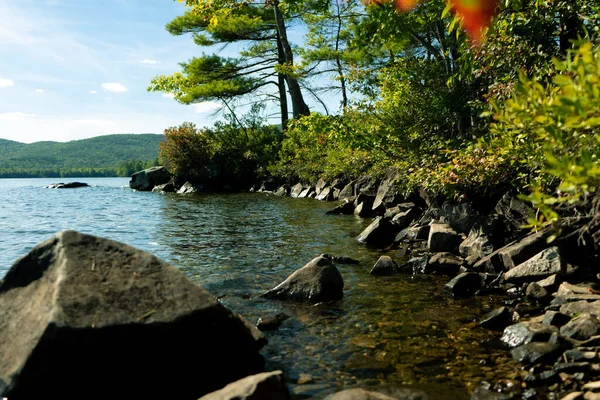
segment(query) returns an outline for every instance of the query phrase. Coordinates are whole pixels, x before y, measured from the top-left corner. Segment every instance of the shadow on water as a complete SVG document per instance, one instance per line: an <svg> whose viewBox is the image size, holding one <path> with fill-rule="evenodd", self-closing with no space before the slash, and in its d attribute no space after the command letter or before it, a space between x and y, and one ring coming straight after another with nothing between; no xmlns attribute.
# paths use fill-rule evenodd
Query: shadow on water
<svg viewBox="0 0 600 400"><path fill-rule="evenodd" d="M433 399L468 399L468 387L484 379L502 378L516 373L516 368L507 358L506 352L487 349L479 344L491 335L476 327L472 321L498 304L496 299L486 297L456 301L440 294L445 279L425 276L372 277L367 273L381 254L356 243L355 236L371 222L356 217L323 215L332 205L308 199L292 199L260 194L234 194L236 195L169 196L161 203L162 217L155 234L159 245L168 248L169 261L221 299L224 304L254 322L259 318L283 313L290 317L275 331L266 333L270 343L263 349L268 369L283 369L296 398L313 396L320 398L344 387L354 386L407 385L426 390ZM312 306L265 300L257 297L322 252L361 260L359 265L337 265L345 281L344 300L335 303ZM306 384L296 384L301 375Z"/></svg>

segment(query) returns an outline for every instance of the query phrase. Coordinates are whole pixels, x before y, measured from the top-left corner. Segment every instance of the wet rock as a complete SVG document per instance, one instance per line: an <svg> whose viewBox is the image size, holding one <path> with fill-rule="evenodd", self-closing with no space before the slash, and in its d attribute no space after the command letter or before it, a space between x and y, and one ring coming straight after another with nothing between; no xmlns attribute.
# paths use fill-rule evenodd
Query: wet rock
<svg viewBox="0 0 600 400"><path fill-rule="evenodd" d="M558 328L550 325L532 322L522 322L508 326L504 331L501 340L512 348L517 347L532 342L547 342L553 333L558 332Z"/></svg>
<svg viewBox="0 0 600 400"><path fill-rule="evenodd" d="M303 185L300 183L299 183L295 185L290 189L290 196L294 198L298 198L303 191L304 189Z"/></svg>
<svg viewBox="0 0 600 400"><path fill-rule="evenodd" d="M48 397L48 387L62 399L89 399L114 398L116 387L120 398L162 398L195 399L242 377L263 371L263 359L258 352L265 342L264 336L248 322L226 308L211 294L187 278L184 273L148 253L118 242L66 230L37 246L14 264L0 283L0 396L15 399L39 399ZM169 382L159 386L155 382Z"/></svg>
<svg viewBox="0 0 600 400"><path fill-rule="evenodd" d="M557 247L551 247L543 251L526 261L513 268L504 274L505 281L512 282L539 280L550 276L554 274L560 274L565 272L566 266L562 261Z"/></svg>
<svg viewBox="0 0 600 400"><path fill-rule="evenodd" d="M282 185L275 191L275 195L284 197L289 195L289 186L287 185Z"/></svg>
<svg viewBox="0 0 600 400"><path fill-rule="evenodd" d="M289 394L284 382L282 371L275 371L271 372L266 372L246 377L230 384L219 390L203 396L198 400L285 400L290 398Z"/></svg>
<svg viewBox="0 0 600 400"><path fill-rule="evenodd" d="M588 313L593 315L600 316L600 301L592 301L590 302L583 300L579 301L576 301L565 304L560 307L560 312L572 316L582 313Z"/></svg>
<svg viewBox="0 0 600 400"><path fill-rule="evenodd" d="M427 269L428 273L437 273L445 275L454 276L459 272L460 268L463 264L464 260L462 258L451 253L437 253L432 256L431 257L428 262Z"/></svg>
<svg viewBox="0 0 600 400"><path fill-rule="evenodd" d="M398 230L404 229L408 227L410 223L412 223L419 215L421 211L415 206L404 211L400 211L395 214L391 221L398 227Z"/></svg>
<svg viewBox="0 0 600 400"><path fill-rule="evenodd" d="M130 188L135 190L142 191L150 191L157 185L164 184L169 182L171 178L169 172L165 167L161 166L157 166L141 171L137 172L131 176L131 179L129 183Z"/></svg>
<svg viewBox="0 0 600 400"><path fill-rule="evenodd" d="M582 400L583 398L583 392L573 392L571 393L570 393L561 398L560 400Z"/></svg>
<svg viewBox="0 0 600 400"><path fill-rule="evenodd" d="M445 202L440 209L440 215L445 218L450 226L458 232L469 233L476 222L479 220L480 216L478 212L474 209L473 204L469 202L457 204L458 203Z"/></svg>
<svg viewBox="0 0 600 400"><path fill-rule="evenodd" d="M360 262L359 260L351 258L352 257L338 256L333 256L325 254L323 254L323 256L331 258L331 259L334 263L347 264L359 264Z"/></svg>
<svg viewBox="0 0 600 400"><path fill-rule="evenodd" d="M390 220L382 217L378 217L358 236L357 240L362 243L379 248L384 248L392 244L395 237L398 231L396 225L392 224Z"/></svg>
<svg viewBox="0 0 600 400"><path fill-rule="evenodd" d="M313 197L315 196L315 192L314 187L310 186L308 187L303 189L298 196L298 198L308 198Z"/></svg>
<svg viewBox="0 0 600 400"><path fill-rule="evenodd" d="M463 298L473 296L482 286L482 281L480 275L476 273L470 273L462 273L457 276L450 281L444 286L443 291L451 295L456 298Z"/></svg>
<svg viewBox="0 0 600 400"><path fill-rule="evenodd" d="M330 186L326 186L328 187L323 188L316 197L317 200L322 201L330 201L334 200L334 188Z"/></svg>
<svg viewBox="0 0 600 400"><path fill-rule="evenodd" d="M59 183L51 184L47 186L45 186L45 188L56 189L66 189L73 188L88 187L90 186L86 183L80 182L70 182L66 183Z"/></svg>
<svg viewBox="0 0 600 400"><path fill-rule="evenodd" d="M378 260L373 267L370 272L371 275L380 276L388 276L396 274L399 272L398 264L388 256L381 256Z"/></svg>
<svg viewBox="0 0 600 400"><path fill-rule="evenodd" d="M545 371L535 374L530 374L523 378L523 381L529 384L538 385L547 384L553 382L560 380L559 379L558 373L552 370L547 370L549 371Z"/></svg>
<svg viewBox="0 0 600 400"><path fill-rule="evenodd" d="M430 398L423 392L412 389L397 389L393 396L378 392L370 391L360 388L356 388L352 389L347 389L328 396L324 400L396 400L400 399L405 400L426 400Z"/></svg>
<svg viewBox="0 0 600 400"><path fill-rule="evenodd" d="M425 256L421 257L413 257L407 262L401 265L399 269L401 272L413 274L423 274L428 273L427 267L428 261L428 257Z"/></svg>
<svg viewBox="0 0 600 400"><path fill-rule="evenodd" d="M512 312L506 307L501 307L484 315L479 321L479 326L483 328L493 330L502 331L508 326L512 323Z"/></svg>
<svg viewBox="0 0 600 400"><path fill-rule="evenodd" d="M475 389L471 395L470 400L514 400L515 398L514 393L506 393L500 392L494 389L490 383L484 381L479 384Z"/></svg>
<svg viewBox="0 0 600 400"><path fill-rule="evenodd" d="M571 374L579 372L586 372L590 370L591 366L590 362L563 362L554 364L554 370L559 373L567 373Z"/></svg>
<svg viewBox="0 0 600 400"><path fill-rule="evenodd" d="M496 227L497 220L488 218L482 221L475 222L467 237L459 246L459 251L460 255L466 258L472 256L476 257L480 259L489 255L494 251L494 244L492 240L494 236Z"/></svg>
<svg viewBox="0 0 600 400"><path fill-rule="evenodd" d="M511 352L512 358L516 361L526 365L542 363L544 364L553 363L560 354L561 347L556 344L541 342L531 342L512 349Z"/></svg>
<svg viewBox="0 0 600 400"><path fill-rule="evenodd" d="M203 185L199 184L194 184L189 182L185 182L180 188L177 192L179 194L190 194L199 193L203 191Z"/></svg>
<svg viewBox="0 0 600 400"><path fill-rule="evenodd" d="M354 195L354 184L352 183L348 183L340 192L338 196L339 200L342 200L352 198Z"/></svg>
<svg viewBox="0 0 600 400"><path fill-rule="evenodd" d="M568 338L582 341L588 339L593 336L600 335L600 320L594 315L587 313L583 313L576 317L560 328L561 335Z"/></svg>
<svg viewBox="0 0 600 400"><path fill-rule="evenodd" d="M549 298L550 295L547 290L534 281L527 286L526 295L529 299L534 300L540 302L544 301Z"/></svg>
<svg viewBox="0 0 600 400"><path fill-rule="evenodd" d="M543 321L544 324L552 325L560 328L571 320L571 317L567 315L560 312L554 311L547 311L544 316Z"/></svg>
<svg viewBox="0 0 600 400"><path fill-rule="evenodd" d="M165 193L172 193L176 192L174 184L171 182L169 183L163 184L155 186L152 190L152 192Z"/></svg>
<svg viewBox="0 0 600 400"><path fill-rule="evenodd" d="M274 316L270 316L260 317L257 322L256 327L261 331L269 331L278 329L283 322L289 318L289 316L283 313L280 313Z"/></svg>
<svg viewBox="0 0 600 400"><path fill-rule="evenodd" d="M355 208L353 203L349 202L345 202L341 204L330 210L325 213L328 214L333 214L348 215L352 215L354 212Z"/></svg>
<svg viewBox="0 0 600 400"><path fill-rule="evenodd" d="M428 247L431 252L448 252L456 254L458 251L458 247L463 240L463 237L459 234L447 224L442 224L439 223L435 224L431 224L428 241Z"/></svg>
<svg viewBox="0 0 600 400"><path fill-rule="evenodd" d="M271 299L295 301L302 301L310 303L315 303L328 301L339 300L343 297L343 288L344 284L342 276L329 258L319 256L311 261L303 267L296 271L280 284L266 292L262 297Z"/></svg>
<svg viewBox="0 0 600 400"><path fill-rule="evenodd" d="M328 186L328 183L323 179L319 179L315 185L315 191L317 196L319 195L324 188Z"/></svg>
<svg viewBox="0 0 600 400"><path fill-rule="evenodd" d="M403 241L412 241L427 240L429 236L430 228L429 224L422 226L412 226L404 229L398 233L394 239L394 243L399 243Z"/></svg>

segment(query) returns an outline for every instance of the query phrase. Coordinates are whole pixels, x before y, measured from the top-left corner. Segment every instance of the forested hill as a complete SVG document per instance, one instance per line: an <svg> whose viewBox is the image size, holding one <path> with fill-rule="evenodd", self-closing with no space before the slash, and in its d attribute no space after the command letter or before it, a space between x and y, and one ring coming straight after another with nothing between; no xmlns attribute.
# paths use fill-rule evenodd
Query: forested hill
<svg viewBox="0 0 600 400"><path fill-rule="evenodd" d="M47 141L28 144L2 139L0 139L0 178L15 177L108 176L126 176L139 169L155 164L158 157L159 143L164 139L164 135L154 134L115 134L62 143Z"/></svg>

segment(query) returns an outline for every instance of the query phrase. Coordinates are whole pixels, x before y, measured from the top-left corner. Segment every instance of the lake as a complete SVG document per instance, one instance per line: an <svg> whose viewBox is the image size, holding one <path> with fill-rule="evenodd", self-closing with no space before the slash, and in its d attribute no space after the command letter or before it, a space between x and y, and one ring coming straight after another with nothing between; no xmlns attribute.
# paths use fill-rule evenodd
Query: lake
<svg viewBox="0 0 600 400"><path fill-rule="evenodd" d="M270 343L263 350L269 369L283 369L287 376L290 388L296 398L313 396L321 398L336 390L357 385L367 388L385 385L404 385L426 390L432 399L468 399L468 389L481 380L507 377L519 373L505 351L492 349L482 345L485 340L498 335L477 327L473 321L498 305L499 299L488 297L454 300L442 294L441 289L448 278L429 276L372 277L368 272L382 253L358 244L355 238L371 221L360 217L324 215L334 204L308 199L294 199L259 193L185 196L131 191L126 178L68 178L63 181L85 181L92 187L73 189L44 189L45 185L60 181L56 179L0 179L0 278L13 262L39 243L60 230L71 229L120 241L150 252L174 265L214 294L226 305L255 323L259 317L285 313L289 317L278 330L266 333ZM337 265L345 281L344 299L336 303L312 306L267 300L256 297L323 252L361 260L359 265ZM301 374L303 379L306 384L296 384Z"/></svg>

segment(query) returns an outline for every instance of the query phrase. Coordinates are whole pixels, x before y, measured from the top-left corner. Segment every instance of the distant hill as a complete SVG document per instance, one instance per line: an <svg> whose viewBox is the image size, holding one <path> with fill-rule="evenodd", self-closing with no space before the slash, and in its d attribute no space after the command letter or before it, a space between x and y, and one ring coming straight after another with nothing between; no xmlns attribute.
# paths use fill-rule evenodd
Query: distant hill
<svg viewBox="0 0 600 400"><path fill-rule="evenodd" d="M126 176L131 174L131 170L155 165L158 155L159 143L164 139L164 135L152 134L115 134L62 143L47 141L28 144L2 139L0 139L0 177L39 177L84 176Z"/></svg>

